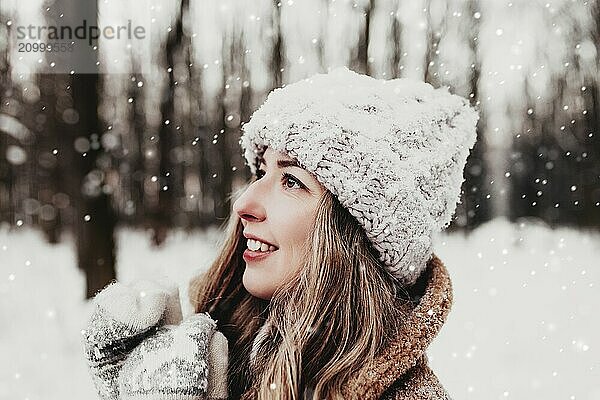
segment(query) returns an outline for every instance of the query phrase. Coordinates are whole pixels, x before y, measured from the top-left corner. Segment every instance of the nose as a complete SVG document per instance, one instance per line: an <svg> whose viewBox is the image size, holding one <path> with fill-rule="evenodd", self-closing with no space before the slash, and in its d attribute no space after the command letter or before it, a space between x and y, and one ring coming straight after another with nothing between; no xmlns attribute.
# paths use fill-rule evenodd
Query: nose
<svg viewBox="0 0 600 400"><path fill-rule="evenodd" d="M252 222L258 222L263 221L266 217L265 209L262 204L263 202L259 190L257 182L252 182L247 188L233 204L233 209L240 217L243 221Z"/></svg>

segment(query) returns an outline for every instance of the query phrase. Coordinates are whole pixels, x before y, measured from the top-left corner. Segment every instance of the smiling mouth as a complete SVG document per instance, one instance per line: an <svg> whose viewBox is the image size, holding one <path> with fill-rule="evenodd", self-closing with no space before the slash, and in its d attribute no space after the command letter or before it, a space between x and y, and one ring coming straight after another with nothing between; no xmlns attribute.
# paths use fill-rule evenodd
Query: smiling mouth
<svg viewBox="0 0 600 400"><path fill-rule="evenodd" d="M252 238L248 238L246 243L247 247L243 253L243 257L246 262L258 261L264 259L273 253L278 250L278 247Z"/></svg>
<svg viewBox="0 0 600 400"><path fill-rule="evenodd" d="M269 252L274 251L278 249L277 247L254 239L248 238L247 241L247 248L252 251L255 252Z"/></svg>

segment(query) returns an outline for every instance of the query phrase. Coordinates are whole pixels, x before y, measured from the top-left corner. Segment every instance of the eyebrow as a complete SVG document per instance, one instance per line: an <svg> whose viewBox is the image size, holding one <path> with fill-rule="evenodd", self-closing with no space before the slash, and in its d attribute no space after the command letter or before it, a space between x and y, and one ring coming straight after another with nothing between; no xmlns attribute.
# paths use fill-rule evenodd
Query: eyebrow
<svg viewBox="0 0 600 400"><path fill-rule="evenodd" d="M299 167L301 168L297 161L295 160L277 160L277 165L279 168L292 167Z"/></svg>
<svg viewBox="0 0 600 400"><path fill-rule="evenodd" d="M277 160L276 164L278 168L295 167L303 168L298 164L297 160L290 159L292 160ZM264 159L260 159L260 164L265 164L266 166L266 163Z"/></svg>

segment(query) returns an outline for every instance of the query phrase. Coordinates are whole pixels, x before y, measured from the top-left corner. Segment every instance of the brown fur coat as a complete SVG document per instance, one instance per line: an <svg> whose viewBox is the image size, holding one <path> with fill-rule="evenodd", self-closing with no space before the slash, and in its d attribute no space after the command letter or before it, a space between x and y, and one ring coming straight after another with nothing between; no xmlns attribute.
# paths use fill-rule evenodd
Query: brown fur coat
<svg viewBox="0 0 600 400"><path fill-rule="evenodd" d="M409 316L399 334L377 358L360 369L347 384L347 392L343 398L367 400L371 399L398 400L450 400L451 398L428 365L427 355L425 351L442 327L451 308L453 296L451 280L445 267L440 259L435 254L429 262L426 270L415 286L416 293L420 299L413 307L406 306Z"/></svg>

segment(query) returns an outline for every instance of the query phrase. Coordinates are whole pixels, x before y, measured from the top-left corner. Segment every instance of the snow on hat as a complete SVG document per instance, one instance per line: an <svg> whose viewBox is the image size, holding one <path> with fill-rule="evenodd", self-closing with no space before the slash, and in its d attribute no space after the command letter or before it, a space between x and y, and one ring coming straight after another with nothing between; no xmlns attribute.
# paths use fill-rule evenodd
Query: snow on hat
<svg viewBox="0 0 600 400"><path fill-rule="evenodd" d="M326 74L319 74L272 91L264 103L242 127L243 133L240 142L247 163L254 175L267 147L286 153L316 177L360 223L385 266L404 285L413 285L433 253L432 236L448 226L459 202L465 162L476 140L476 126L479 116L466 99L449 93L447 88L434 89L430 84L409 79L380 80L339 67Z"/></svg>

